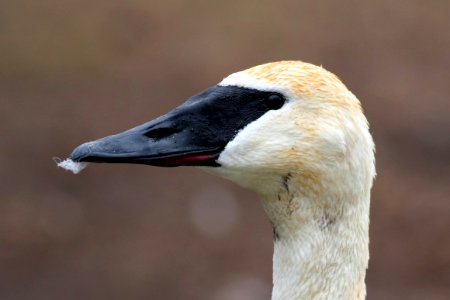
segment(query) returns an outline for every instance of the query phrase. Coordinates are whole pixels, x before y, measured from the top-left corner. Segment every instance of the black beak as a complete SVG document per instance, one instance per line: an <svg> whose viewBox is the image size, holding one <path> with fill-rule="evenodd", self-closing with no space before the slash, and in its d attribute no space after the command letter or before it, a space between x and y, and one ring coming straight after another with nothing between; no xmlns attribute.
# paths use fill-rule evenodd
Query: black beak
<svg viewBox="0 0 450 300"><path fill-rule="evenodd" d="M72 152L71 159L78 162L132 163L160 166L200 165L209 166L213 166L217 165L215 162L223 148L223 143L219 143L213 139L206 138L213 133L197 122L192 122L192 124L196 124L196 128L190 127L187 123L187 118L183 118L180 110L175 110L159 118L124 132L102 138L98 140L86 143L79 146ZM202 135L203 141L198 137Z"/></svg>
<svg viewBox="0 0 450 300"><path fill-rule="evenodd" d="M217 159L229 141L233 139L237 132L249 123L255 120L272 108L267 105L266 100L272 93L231 86L214 86L189 99L185 103L166 114L156 119L121 133L109 136L80 145L72 152L71 157L72 161L81 162L130 163L169 167L178 166L219 166Z"/></svg>

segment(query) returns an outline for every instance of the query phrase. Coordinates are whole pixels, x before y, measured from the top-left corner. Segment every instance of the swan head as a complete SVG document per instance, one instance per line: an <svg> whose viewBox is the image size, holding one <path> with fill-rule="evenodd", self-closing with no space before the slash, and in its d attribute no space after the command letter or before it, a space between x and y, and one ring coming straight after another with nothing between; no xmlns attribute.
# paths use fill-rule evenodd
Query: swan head
<svg viewBox="0 0 450 300"><path fill-rule="evenodd" d="M335 181L344 176L362 176L367 183L364 187L369 189L374 172L373 161L373 144L360 103L336 76L321 67L298 61L282 61L261 65L229 75L218 84L190 98L183 104L159 118L121 133L84 144L75 149L71 156L72 161L80 162L134 163L168 167L177 166L197 166L263 194L275 193L291 178L296 178L300 183L315 184L326 179Z"/></svg>
<svg viewBox="0 0 450 300"><path fill-rule="evenodd" d="M321 67L297 61L283 61L258 66L232 74L224 79L219 85L226 86L237 86L264 91L276 92L284 96L285 102L281 108L269 111L254 122L247 125L225 148L218 160L222 167L214 171L241 184L254 189L266 195L272 192L278 193L280 185L286 185L286 180L295 178L300 186L319 186L321 182L328 185L340 176L351 176L351 171L356 170L359 176L364 176L369 186L374 174L373 141L368 130L368 124L358 100L335 75Z"/></svg>
<svg viewBox="0 0 450 300"><path fill-rule="evenodd" d="M368 234L370 190L375 173L374 160L374 145L359 101L336 76L320 67L297 61L282 61L258 66L230 75L216 85L201 92L161 117L121 133L83 144L75 149L71 155L71 160L78 163L97 162L143 164L168 167L181 166L197 166L256 191L263 196L263 205L273 226L275 242L274 259L274 290L272 299L310 299L314 298L347 299L362 299L365 294L364 278L368 260Z"/></svg>

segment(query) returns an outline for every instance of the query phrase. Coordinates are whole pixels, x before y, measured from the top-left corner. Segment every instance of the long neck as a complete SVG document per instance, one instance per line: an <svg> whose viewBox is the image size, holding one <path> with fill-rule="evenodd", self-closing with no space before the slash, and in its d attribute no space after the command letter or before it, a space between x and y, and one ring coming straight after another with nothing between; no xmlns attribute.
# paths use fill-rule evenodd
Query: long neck
<svg viewBox="0 0 450 300"><path fill-rule="evenodd" d="M285 178L283 184L284 188L276 194L263 199L263 205L272 223L274 232L273 287L272 300L319 299L364 299L366 292L364 280L369 258L368 245L369 203L369 191L358 193L338 189L339 193L324 193L295 189L293 179Z"/></svg>

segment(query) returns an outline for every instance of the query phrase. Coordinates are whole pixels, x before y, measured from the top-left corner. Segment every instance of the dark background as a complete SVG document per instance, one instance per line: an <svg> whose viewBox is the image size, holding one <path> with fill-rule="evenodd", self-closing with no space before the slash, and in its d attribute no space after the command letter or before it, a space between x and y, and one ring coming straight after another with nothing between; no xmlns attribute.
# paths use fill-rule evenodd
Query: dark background
<svg viewBox="0 0 450 300"><path fill-rule="evenodd" d="M228 74L257 64L284 59L299 59L323 66L338 75L363 103L377 146L377 179L373 190L371 220L371 259L367 279L369 299L450 299L450 33L450 1L412 1L216 1L16 0L0 2L0 278L0 300L35 299L121 299L250 300L269 299L271 284L272 234L270 225L255 194L193 168L164 169L127 165L95 165L76 176L55 167L52 156L64 158L80 143L127 129L164 113L191 95L218 82Z"/></svg>

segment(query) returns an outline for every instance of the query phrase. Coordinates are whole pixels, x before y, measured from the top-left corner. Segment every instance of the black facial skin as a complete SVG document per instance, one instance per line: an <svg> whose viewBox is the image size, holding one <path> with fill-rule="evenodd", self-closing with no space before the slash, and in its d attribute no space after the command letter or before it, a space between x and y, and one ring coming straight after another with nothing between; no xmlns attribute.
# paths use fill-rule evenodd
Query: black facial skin
<svg viewBox="0 0 450 300"><path fill-rule="evenodd" d="M80 145L72 152L71 157L72 161L81 162L130 163L169 167L190 165L197 166L219 166L216 160L229 141L231 141L242 128L259 118L268 111L281 108L286 100L280 93L262 91L234 86L220 86L216 85L190 98L181 105L163 116L119 134L108 136L98 140Z"/></svg>

